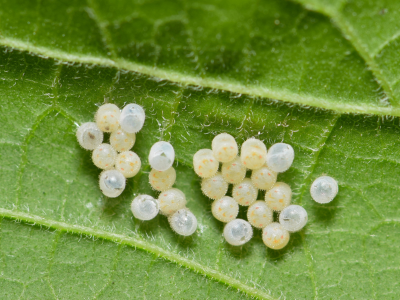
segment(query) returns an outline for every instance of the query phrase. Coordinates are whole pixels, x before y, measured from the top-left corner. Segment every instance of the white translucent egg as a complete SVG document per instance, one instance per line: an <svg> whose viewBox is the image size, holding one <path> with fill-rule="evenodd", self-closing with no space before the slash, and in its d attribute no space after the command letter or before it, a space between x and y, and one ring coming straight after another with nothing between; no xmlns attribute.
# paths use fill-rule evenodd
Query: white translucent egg
<svg viewBox="0 0 400 300"><path fill-rule="evenodd" d="M239 204L240 205L245 206L249 206L255 202L257 198L258 194L258 189L254 186L250 178L245 178L241 183L234 185L232 192L232 196Z"/></svg>
<svg viewBox="0 0 400 300"><path fill-rule="evenodd" d="M142 220L150 220L154 218L158 215L159 211L159 205L158 200L149 195L140 195L136 197L135 197L131 204L131 210L135 218Z"/></svg>
<svg viewBox="0 0 400 300"><path fill-rule="evenodd" d="M212 210L211 210L214 217L218 220L225 223L229 222L233 220L237 217L239 210L239 205L232 197L226 196L214 201L212 205Z"/></svg>
<svg viewBox="0 0 400 300"><path fill-rule="evenodd" d="M272 188L276 182L277 180L277 173L271 170L265 165L259 169L253 170L252 172L251 179L255 187L261 190L268 190Z"/></svg>
<svg viewBox="0 0 400 300"><path fill-rule="evenodd" d="M195 216L189 209L185 208L181 209L180 209L174 213L168 218L171 228L178 234L184 236L189 236L193 234L196 230L197 228L197 220Z"/></svg>
<svg viewBox="0 0 400 300"><path fill-rule="evenodd" d="M107 144L101 144L97 147L96 147L92 153L92 160L95 165L99 168L101 169L108 170L114 168L117 155L117 153L111 145Z"/></svg>
<svg viewBox="0 0 400 300"><path fill-rule="evenodd" d="M269 148L267 153L266 160L268 167L272 170L276 172L284 172L290 168L294 159L294 151L292 147L288 144L282 143L276 143Z"/></svg>
<svg viewBox="0 0 400 300"><path fill-rule="evenodd" d="M78 128L76 133L77 139L82 148L83 148L87 150L93 150L100 145L103 141L103 133L94 122L87 122L83 124Z"/></svg>
<svg viewBox="0 0 400 300"><path fill-rule="evenodd" d="M136 104L127 104L122 110L120 118L120 125L122 129L123 130L128 133L135 133L139 132L142 128L144 124L145 118L145 113L142 107Z"/></svg>
<svg viewBox="0 0 400 300"><path fill-rule="evenodd" d="M236 157L235 159L229 162L225 163L222 164L221 172L223 177L225 181L232 184L236 184L241 182L245 177L246 173L246 168L242 163L240 157Z"/></svg>
<svg viewBox="0 0 400 300"><path fill-rule="evenodd" d="M336 196L338 192L338 184L336 180L329 176L321 176L314 181L311 186L310 191L312 198L317 202L323 204L331 202Z"/></svg>
<svg viewBox="0 0 400 300"><path fill-rule="evenodd" d="M302 229L306 224L308 220L308 215L305 209L302 207L298 205L289 205L288 207L284 208L280 214L279 219L280 224L288 231L291 232L296 232Z"/></svg>
<svg viewBox="0 0 400 300"><path fill-rule="evenodd" d="M268 247L272 249L277 250L284 248L288 243L290 238L290 234L289 233L281 224L275 222L268 225L263 229L262 233L262 237L264 244Z"/></svg>
<svg viewBox="0 0 400 300"><path fill-rule="evenodd" d="M266 147L263 142L259 140L254 138L250 138L243 143L241 149L241 160L244 166L249 169L257 169L262 167L265 163L266 159L267 151Z"/></svg>
<svg viewBox="0 0 400 300"><path fill-rule="evenodd" d="M113 148L117 151L120 152L129 151L133 146L135 144L136 138L135 134L129 134L120 129L117 130L111 133L110 138L110 143Z"/></svg>
<svg viewBox="0 0 400 300"><path fill-rule="evenodd" d="M206 178L202 179L201 188L202 192L208 197L215 200L225 196L228 189L228 184L223 178L221 173L217 172L214 176L210 178Z"/></svg>
<svg viewBox="0 0 400 300"><path fill-rule="evenodd" d="M217 172L219 167L219 163L218 161L214 156L212 150L208 149L202 149L198 151L194 155L193 159L193 163L194 169L197 175L203 178L208 178L214 176Z"/></svg>
<svg viewBox="0 0 400 300"><path fill-rule="evenodd" d="M126 178L130 178L135 176L140 170L141 166L141 161L139 157L135 152L129 151L125 151L117 155L116 159L115 168L123 174Z"/></svg>
<svg viewBox="0 0 400 300"><path fill-rule="evenodd" d="M101 106L99 108L96 113L95 117L95 121L97 125L100 129L101 130L105 132L112 132L118 129L119 125L119 121L121 113L119 108L116 105L108 103Z"/></svg>
<svg viewBox="0 0 400 300"><path fill-rule="evenodd" d="M257 228L263 228L273 222L273 211L266 205L265 201L257 201L251 205L248 209L247 216L247 218L251 225L252 225Z"/></svg>
<svg viewBox="0 0 400 300"><path fill-rule="evenodd" d="M226 241L230 244L234 246L239 246L244 244L250 240L252 238L253 234L253 230L249 222L246 221L241 219L235 219L226 224L224 228L223 234Z"/></svg>
<svg viewBox="0 0 400 300"><path fill-rule="evenodd" d="M165 215L169 215L186 206L186 198L183 192L180 190L176 188L172 188L170 189L165 191L161 193L160 194L158 199L159 201L160 208L160 212Z"/></svg>
<svg viewBox="0 0 400 300"><path fill-rule="evenodd" d="M212 142L212 150L215 157L218 161L223 162L229 162L231 161L237 156L238 152L238 146L234 138L230 135L226 133L222 133L216 136L215 136Z"/></svg>
<svg viewBox="0 0 400 300"><path fill-rule="evenodd" d="M100 174L99 183L100 188L104 195L108 197L113 198L117 197L123 192L125 188L126 180L124 176L119 171L115 170L107 170L105 171L104 171Z"/></svg>
<svg viewBox="0 0 400 300"><path fill-rule="evenodd" d="M148 159L150 164L152 168L157 170L160 171L164 171L170 168L172 165L174 161L175 157L175 152L173 146L169 143L164 141L160 141L158 142L157 142L151 147Z"/></svg>
<svg viewBox="0 0 400 300"><path fill-rule="evenodd" d="M281 211L290 204L291 201L292 193L290 186L288 184L281 182L277 182L274 186L273 188L266 192L265 196L265 200L267 204L272 210L277 211Z"/></svg>
<svg viewBox="0 0 400 300"><path fill-rule="evenodd" d="M149 174L149 181L152 187L153 188L158 191L165 191L171 188L175 182L176 178L176 173L175 168L171 167L165 171L159 171L154 169L153 168Z"/></svg>

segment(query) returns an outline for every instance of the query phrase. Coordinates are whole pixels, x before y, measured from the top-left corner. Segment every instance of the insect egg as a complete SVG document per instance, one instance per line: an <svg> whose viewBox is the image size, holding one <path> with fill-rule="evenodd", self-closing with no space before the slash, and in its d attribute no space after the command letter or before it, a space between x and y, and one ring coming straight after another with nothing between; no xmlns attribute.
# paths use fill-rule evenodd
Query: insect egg
<svg viewBox="0 0 400 300"><path fill-rule="evenodd" d="M215 157L218 161L223 162L227 162L231 161L237 156L238 152L238 147L236 142L234 138L230 135L226 133L222 133L216 136L215 136L212 142L212 150Z"/></svg>
<svg viewBox="0 0 400 300"><path fill-rule="evenodd" d="M171 188L171 189L165 191L160 194L158 199L159 201L160 208L160 212L165 215L169 215L180 209L184 208L186 204L186 198L184 194L181 190L175 188Z"/></svg>
<svg viewBox="0 0 400 300"><path fill-rule="evenodd" d="M86 149L87 150L93 150L102 143L103 139L103 133L94 122L88 122L83 124L78 128L78 129L76 133L77 139L82 148Z"/></svg>
<svg viewBox="0 0 400 300"><path fill-rule="evenodd" d="M232 196L239 204L240 205L244 206L248 206L252 204L256 201L258 195L258 191L249 178L245 178L241 183L234 185L232 192Z"/></svg>
<svg viewBox="0 0 400 300"><path fill-rule="evenodd" d="M156 217L159 211L159 207L158 200L153 198L152 196L146 195L140 195L136 197L135 197L131 204L131 210L135 218L142 220L150 220Z"/></svg>
<svg viewBox="0 0 400 300"><path fill-rule="evenodd" d="M97 125L102 131L107 132L112 132L118 129L120 115L121 113L119 109L116 105L108 103L101 106L99 108L96 113L95 118L96 123Z"/></svg>
<svg viewBox="0 0 400 300"><path fill-rule="evenodd" d="M287 231L291 232L295 232L300 230L306 225L308 218L308 216L306 210L302 207L298 205L290 205L281 211L279 218L279 222Z"/></svg>
<svg viewBox="0 0 400 300"><path fill-rule="evenodd" d="M125 132L130 133L136 133L141 130L144 124L145 118L145 113L142 107L136 104L127 104L123 109L121 113L120 120L121 127Z"/></svg>
<svg viewBox="0 0 400 300"><path fill-rule="evenodd" d="M117 155L116 159L115 168L123 174L126 178L130 178L135 176L139 171L141 167L141 161L139 157L135 152L129 151L125 151Z"/></svg>
<svg viewBox="0 0 400 300"><path fill-rule="evenodd" d="M289 145L284 143L279 143L272 145L269 149L266 157L267 163L270 169L276 172L284 172L290 168L294 159L294 152L293 148Z"/></svg>
<svg viewBox="0 0 400 300"><path fill-rule="evenodd" d="M208 178L214 176L217 172L219 167L219 163L218 161L214 156L212 150L208 149L202 149L198 151L194 155L193 159L193 163L194 169L197 175L203 178Z"/></svg>
<svg viewBox="0 0 400 300"><path fill-rule="evenodd" d="M175 182L176 178L176 173L175 168L171 167L165 171L159 171L154 169L153 168L149 174L149 181L151 185L155 190L160 191L165 191L171 188Z"/></svg>
<svg viewBox="0 0 400 300"><path fill-rule="evenodd" d="M106 170L101 173L100 176L99 182L100 188L104 195L111 198L114 198L118 196L122 193L125 188L125 184L126 180L125 178L119 171L115 170Z"/></svg>
<svg viewBox="0 0 400 300"><path fill-rule="evenodd" d="M172 229L178 234L184 236L189 236L193 234L196 230L197 228L197 220L193 213L188 209L184 208L177 211L170 216L169 216L168 220Z"/></svg>
<svg viewBox="0 0 400 300"><path fill-rule="evenodd" d="M259 140L254 138L250 138L243 143L241 149L241 160L245 167L249 169L257 169L262 167L265 163L267 151L266 147L263 142Z"/></svg>
<svg viewBox="0 0 400 300"><path fill-rule="evenodd" d="M202 192L208 197L215 200L225 196L226 193L228 189L228 183L223 179L222 174L218 172L216 175L210 178L205 178L202 180L201 187Z"/></svg>
<svg viewBox="0 0 400 300"><path fill-rule="evenodd" d="M272 210L277 211L281 211L290 204L292 195L291 187L287 184L282 182L277 182L272 189L266 192L265 196L265 200L267 204Z"/></svg>
<svg viewBox="0 0 400 300"><path fill-rule="evenodd" d="M115 162L117 156L117 152L115 151L113 147L108 144L101 144L97 147L96 147L92 153L92 158L93 162L98 168L108 170L114 168Z"/></svg>
<svg viewBox="0 0 400 300"><path fill-rule="evenodd" d="M247 218L251 225L252 225L257 228L263 228L273 222L273 211L266 205L265 201L257 201L251 205L248 210L247 214Z"/></svg>
<svg viewBox="0 0 400 300"><path fill-rule="evenodd" d="M232 184L236 184L241 182L245 177L246 173L246 168L242 163L240 157L236 157L235 159L229 162L225 163L222 164L221 172L223 177L225 181Z"/></svg>
<svg viewBox="0 0 400 300"><path fill-rule="evenodd" d="M212 205L212 213L214 217L218 220L222 222L229 222L233 220L237 217L239 210L239 205L232 197L226 196L223 197L214 201Z"/></svg>
<svg viewBox="0 0 400 300"><path fill-rule="evenodd" d="M311 186L310 191L312 198L317 202L323 204L331 202L336 196L338 192L338 184L336 180L329 176L321 176L314 181Z"/></svg>
<svg viewBox="0 0 400 300"><path fill-rule="evenodd" d="M250 240L252 238L253 234L253 230L249 222L246 221L241 219L235 219L226 224L224 228L223 234L226 241L230 244L234 246L239 246L244 244Z"/></svg>
<svg viewBox="0 0 400 300"><path fill-rule="evenodd" d="M255 187L261 190L268 190L272 188L276 182L277 180L277 173L271 170L265 165L259 169L253 170L252 172L251 179Z"/></svg>
<svg viewBox="0 0 400 300"><path fill-rule="evenodd" d="M120 129L117 130L111 133L110 138L110 143L113 148L117 151L120 152L127 151L131 149L135 143L136 137L134 133L133 134L129 134Z"/></svg>
<svg viewBox="0 0 400 300"><path fill-rule="evenodd" d="M175 157L175 152L173 146L169 143L164 141L161 141L157 142L151 147L148 159L150 164L152 168L157 170L160 171L164 171L171 167L174 161Z"/></svg>
<svg viewBox="0 0 400 300"><path fill-rule="evenodd" d="M263 229L262 234L262 238L265 245L270 248L276 250L282 249L284 247L288 244L290 237L289 232L280 224L275 222L268 225Z"/></svg>

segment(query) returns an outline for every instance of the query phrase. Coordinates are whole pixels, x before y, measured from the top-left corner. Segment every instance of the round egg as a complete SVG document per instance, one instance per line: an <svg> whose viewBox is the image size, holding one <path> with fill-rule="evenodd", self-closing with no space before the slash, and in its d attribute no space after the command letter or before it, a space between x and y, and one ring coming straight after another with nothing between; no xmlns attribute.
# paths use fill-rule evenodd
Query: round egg
<svg viewBox="0 0 400 300"><path fill-rule="evenodd" d="M117 106L113 104L108 103L99 107L95 115L95 121L98 128L104 132L112 132L118 129L119 125L119 121L120 115L121 114L120 110Z"/></svg>
<svg viewBox="0 0 400 300"><path fill-rule="evenodd" d="M227 243L228 243L234 246L240 246L246 243L251 239L253 235L253 231L252 227L249 222L246 221L241 219L234 219L225 225L223 232L224 237Z"/></svg>
<svg viewBox="0 0 400 300"><path fill-rule="evenodd" d="M195 171L197 175L203 178L209 178L213 176L217 173L219 166L219 164L218 160L214 157L212 150L208 149L201 149L194 154L193 161L193 166Z"/></svg>
<svg viewBox="0 0 400 300"><path fill-rule="evenodd" d="M94 122L88 122L83 124L78 128L76 133L77 139L82 148L83 148L87 150L93 150L100 145L103 141L103 133Z"/></svg>
<svg viewBox="0 0 400 300"><path fill-rule="evenodd" d="M196 230L197 228L197 219L193 213L188 209L184 208L177 211L170 216L169 216L168 220L171 227L177 234L184 236L189 236L193 234Z"/></svg>
<svg viewBox="0 0 400 300"><path fill-rule="evenodd" d="M208 197L215 200L225 196L228 189L228 184L223 178L221 173L217 172L217 174L210 178L206 178L202 179L201 188L202 192Z"/></svg>
<svg viewBox="0 0 400 300"><path fill-rule="evenodd" d="M139 157L135 152L129 151L125 151L117 155L116 159L115 168L123 174L126 178L130 178L135 176L140 170L141 166L141 161Z"/></svg>
<svg viewBox="0 0 400 300"><path fill-rule="evenodd" d="M292 232L296 232L302 229L307 223L308 219L308 215L305 209L302 207L298 205L289 205L288 207L284 208L281 212L279 216L279 222L287 231Z"/></svg>
<svg viewBox="0 0 400 300"><path fill-rule="evenodd" d="M259 169L253 170L252 172L251 179L255 187L260 190L268 190L272 188L276 182L277 180L277 173L271 170L266 166L265 165Z"/></svg>
<svg viewBox="0 0 400 300"><path fill-rule="evenodd" d="M234 185L232 192L232 197L237 201L239 205L245 206L249 206L255 202L257 198L258 194L258 190L257 189L249 178L245 178L241 183Z"/></svg>
<svg viewBox="0 0 400 300"><path fill-rule="evenodd" d="M212 209L211 210L214 217L218 220L225 223L229 222L233 220L237 217L239 210L239 205L232 197L226 196L214 201L212 205Z"/></svg>
<svg viewBox="0 0 400 300"><path fill-rule="evenodd" d="M269 208L265 202L266 201L256 201L248 208L247 217L247 218L251 225L257 228L263 228L273 222L273 211Z"/></svg>
<svg viewBox="0 0 400 300"><path fill-rule="evenodd" d="M158 215L159 211L159 205L158 200L149 195L140 195L136 197L135 197L131 204L131 210L135 218L142 220L150 220L154 218Z"/></svg>
<svg viewBox="0 0 400 300"><path fill-rule="evenodd" d="M164 171L159 171L154 169L153 168L149 174L149 181L152 188L158 191L165 191L171 188L175 182L176 178L176 172L174 168L170 166L170 168Z"/></svg>
<svg viewBox="0 0 400 300"><path fill-rule="evenodd" d="M329 176L321 176L314 181L311 186L310 191L312 198L318 203L323 204L331 202L336 196L338 192L338 184L336 180Z"/></svg>
<svg viewBox="0 0 400 300"><path fill-rule="evenodd" d="M129 151L133 146L135 144L136 138L135 134L129 134L125 132L121 129L118 129L110 134L110 143L113 148L117 151L120 152Z"/></svg>
<svg viewBox="0 0 400 300"><path fill-rule="evenodd" d="M170 168L172 165L174 161L175 157L175 152L173 146L168 142L162 141L158 141L160 142L157 142L151 147L148 159L150 164L152 168L157 170L160 171L164 171Z"/></svg>
<svg viewBox="0 0 400 300"><path fill-rule="evenodd" d="M265 196L265 200L267 204L272 210L277 211L281 211L290 204L292 195L291 187L287 184L282 182L277 182L274 186L273 188L266 192Z"/></svg>
<svg viewBox="0 0 400 300"><path fill-rule="evenodd" d="M170 189L165 191L161 193L160 194L158 200L159 200L160 212L164 215L170 215L177 211L178 210L184 208L186 205L186 198L184 193L180 190L176 188L172 188Z"/></svg>
<svg viewBox="0 0 400 300"><path fill-rule="evenodd" d="M226 133L222 133L216 136L215 136L212 142L212 150L215 157L218 161L223 162L227 162L231 161L237 156L238 152L238 146L234 138L230 135Z"/></svg>
<svg viewBox="0 0 400 300"><path fill-rule="evenodd" d="M225 163L222 164L221 172L223 177L226 182L233 184L237 184L241 182L245 177L246 173L246 168L242 163L240 157L236 157L235 159L229 162Z"/></svg>
<svg viewBox="0 0 400 300"><path fill-rule="evenodd" d="M268 225L263 229L262 234L262 239L265 245L269 248L276 250L282 249L283 248L288 244L290 237L289 232L280 224L275 222Z"/></svg>
<svg viewBox="0 0 400 300"><path fill-rule="evenodd" d="M125 106L122 110L119 121L122 129L123 130L127 133L135 133L139 132L142 128L144 124L145 118L145 113L143 109L140 105L134 104L133 103Z"/></svg>
<svg viewBox="0 0 400 300"><path fill-rule="evenodd" d="M113 198L117 197L123 192L125 188L126 180L125 178L119 171L115 170L107 170L105 171L104 171L100 174L99 183L100 188L104 195L108 197Z"/></svg>
<svg viewBox="0 0 400 300"><path fill-rule="evenodd" d="M266 160L268 166L272 171L279 172L284 172L290 168L294 159L294 151L292 147L288 144L282 143L276 143L269 148L267 153Z"/></svg>
<svg viewBox="0 0 400 300"><path fill-rule="evenodd" d="M97 147L96 147L92 153L92 160L93 162L98 168L106 170L112 169L114 168L117 156L117 153L111 145L107 144L101 144Z"/></svg>
<svg viewBox="0 0 400 300"><path fill-rule="evenodd" d="M243 143L241 149L241 160L244 166L249 169L258 169L262 167L265 163L266 159L267 151L266 147L263 142L259 140L254 138L250 138Z"/></svg>

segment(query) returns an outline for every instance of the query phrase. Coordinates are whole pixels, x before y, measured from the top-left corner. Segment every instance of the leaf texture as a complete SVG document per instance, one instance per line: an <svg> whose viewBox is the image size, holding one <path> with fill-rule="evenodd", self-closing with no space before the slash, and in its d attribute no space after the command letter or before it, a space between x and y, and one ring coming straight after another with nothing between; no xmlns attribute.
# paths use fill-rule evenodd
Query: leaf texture
<svg viewBox="0 0 400 300"><path fill-rule="evenodd" d="M348 298L367 299L398 298L399 230L399 123L394 79L375 57L373 64L340 24L338 14L350 24L352 19L343 13L353 10L368 16L369 5L359 7L352 3L303 2L310 11L299 4L283 1L138 1L134 3L98 1L40 1L2 1L0 8L0 120L2 128L0 135L0 254L0 286L5 299L157 299L231 299L256 298L273 299ZM257 229L253 239L241 248L225 244L221 235L223 225L212 217L210 200L201 194L200 183L191 166L193 154L201 148L209 148L214 134L229 132L241 143L252 135L261 139L268 145L282 141L292 144L296 154L292 168L277 178L292 186L294 203L303 205L309 213L309 223L303 232L292 234L288 247L279 251L267 250ZM76 125L93 119L97 106L106 101L122 106L132 101L146 108L147 119L133 149L142 159L142 171L129 181L123 194L115 199L104 198L98 187L99 170L91 163L90 153L80 148L75 137ZM145 223L133 219L129 206L134 194L147 193L156 196L148 184L149 167L147 157L151 145L158 140L170 140L176 151L177 187L185 191L189 207L198 218L199 228L193 237L183 238L173 234L164 216ZM318 205L309 196L310 183L321 174L328 174L338 180L340 193L329 205ZM369 53L386 53L391 46L380 46L395 31L389 28L380 35L363 41ZM395 27L395 19L389 18L379 26ZM390 61L390 55L383 54L378 57ZM242 208L239 216L245 218L246 210Z"/></svg>

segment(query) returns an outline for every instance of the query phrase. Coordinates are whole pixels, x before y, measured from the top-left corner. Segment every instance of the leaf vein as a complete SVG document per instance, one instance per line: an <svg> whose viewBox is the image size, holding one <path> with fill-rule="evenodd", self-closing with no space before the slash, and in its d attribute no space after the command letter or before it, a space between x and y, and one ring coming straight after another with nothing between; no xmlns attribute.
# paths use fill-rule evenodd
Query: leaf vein
<svg viewBox="0 0 400 300"><path fill-rule="evenodd" d="M310 183L311 178L314 170L318 162L319 155L324 148L326 143L333 131L337 122L341 115L337 114L333 116L333 119L329 125L328 129L324 132L317 148L318 149L314 154L314 159L311 164L309 173L306 177L303 184L300 189L299 195L299 199L298 203L301 204L304 194ZM310 276L311 281L313 285L314 299L318 299L318 290L316 281L312 255L306 240L305 233L302 231L300 234L303 243L303 247L306 257L307 255L308 260Z"/></svg>
<svg viewBox="0 0 400 300"><path fill-rule="evenodd" d="M122 59L118 58L114 60L108 58L89 55L71 54L64 51L51 49L47 47L37 46L29 42L16 39L0 37L0 45L16 49L23 51L27 51L35 54L53 58L65 63L71 62L93 64L106 67L116 67L122 70L126 70L140 73L188 85L192 85L212 88L243 94L268 98L298 104L304 106L311 106L335 111L341 113L367 114L400 116L400 107L387 107L375 105L366 105L347 104L342 102L338 103L334 103L330 101L321 101L322 99L311 95L294 93L286 90L274 90L264 87L253 87L246 84L234 83L229 82L212 78L203 78L180 73L170 70L165 70L143 65Z"/></svg>
<svg viewBox="0 0 400 300"><path fill-rule="evenodd" d="M92 236L129 246L138 248L153 254L158 257L168 260L193 271L232 287L238 289L252 297L274 300L274 298L269 294L243 283L239 280L216 270L210 267L201 264L197 262L166 250L158 246L137 238L109 232L103 230L90 228L83 226L70 224L63 222L43 218L39 216L22 212L0 208L0 216L15 220L19 220L31 224L43 226L60 231L74 234Z"/></svg>
<svg viewBox="0 0 400 300"><path fill-rule="evenodd" d="M37 117L28 133L26 134L23 142L21 146L22 153L21 155L21 159L18 167L17 176L17 186L15 194L16 196L14 203L15 207L18 207L20 197L22 180L23 175L26 165L28 161L27 154L27 148L30 141L34 135L36 130L45 117L49 115L50 113L54 111L54 110L53 106L50 106L46 109L40 114Z"/></svg>
<svg viewBox="0 0 400 300"><path fill-rule="evenodd" d="M324 6L316 5L308 5L304 8L318 12L331 18L335 24L346 38L350 41L353 46L361 56L369 67L378 82L382 86L384 91L391 101L392 106L396 108L400 106L399 100L395 97L391 86L389 83L388 79L382 72L378 64L374 59L374 54L369 52L361 40L357 35L355 31L339 12L333 11L335 10L325 8ZM343 9L343 3L341 3Z"/></svg>

